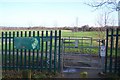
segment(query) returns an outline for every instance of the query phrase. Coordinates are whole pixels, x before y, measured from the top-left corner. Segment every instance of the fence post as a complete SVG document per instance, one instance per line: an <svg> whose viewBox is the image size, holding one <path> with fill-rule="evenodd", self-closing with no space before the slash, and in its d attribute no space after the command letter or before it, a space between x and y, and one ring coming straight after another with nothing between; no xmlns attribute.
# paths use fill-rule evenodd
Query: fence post
<svg viewBox="0 0 120 80"><path fill-rule="evenodd" d="M15 54L14 43L15 32L13 32L13 62L12 60L13 64L13 71L15 67Z"/></svg>
<svg viewBox="0 0 120 80"><path fill-rule="evenodd" d="M30 54L28 56L30 57L28 59L29 69L31 69L31 61L30 63L31 59L31 50L29 49L28 53ZM29 31L29 37L31 37L31 31Z"/></svg>
<svg viewBox="0 0 120 80"><path fill-rule="evenodd" d="M106 35L106 49L105 62L105 74L107 71L107 61L108 53L107 55L108 51L108 36L109 30L107 28Z"/></svg>
<svg viewBox="0 0 120 80"><path fill-rule="evenodd" d="M9 32L9 69L12 67L10 66L11 64L11 32Z"/></svg>
<svg viewBox="0 0 120 80"><path fill-rule="evenodd" d="M42 36L41 41L42 39L41 47L42 45L41 50L41 61L40 59L41 64L40 62L41 68L41 72L43 69L43 49L44 45L43 41L44 31L42 31Z"/></svg>
<svg viewBox="0 0 120 80"><path fill-rule="evenodd" d="M21 70L23 67L23 55L22 54L23 50L21 48L20 50L20 60ZM21 30L21 37L23 37L23 32Z"/></svg>
<svg viewBox="0 0 120 80"><path fill-rule="evenodd" d="M60 69L61 63L60 65L61 61L60 63L61 60L60 57L61 59L60 55L62 54L60 54L61 44L61 30L59 30L59 43L58 56L58 70L60 73Z"/></svg>
<svg viewBox="0 0 120 80"><path fill-rule="evenodd" d="M32 58L32 68L34 71L34 59L35 53L34 55L35 51L33 48L32 53L33 53ZM33 37L35 37L35 31L33 31Z"/></svg>
<svg viewBox="0 0 120 80"><path fill-rule="evenodd" d="M63 47L64 43L64 39L62 39L62 48L61 61L61 74L63 74L63 66L64 62L63 62L64 50L64 45Z"/></svg>
<svg viewBox="0 0 120 80"><path fill-rule="evenodd" d="M55 40L54 44L55 42L54 47L54 72L56 72L56 59L57 55L56 55L57 43L57 31L55 29L55 35L54 39L55 37L54 41Z"/></svg>
<svg viewBox="0 0 120 80"><path fill-rule="evenodd" d="M113 29L111 29L111 39L110 52L110 60L109 69L111 73L112 71L112 58L113 46Z"/></svg>
<svg viewBox="0 0 120 80"><path fill-rule="evenodd" d="M46 52L45 57L45 61L46 59L45 66L45 70L47 70L47 62L48 58L47 60L47 55L48 51L47 53L48 47L48 41L46 41L46 47L45 54ZM48 31L46 31L46 37L48 37Z"/></svg>
<svg viewBox="0 0 120 80"><path fill-rule="evenodd" d="M52 30L50 33L50 51L49 55L50 53L49 58L49 64L50 62L49 67L49 71L51 71L52 67Z"/></svg>
<svg viewBox="0 0 120 80"><path fill-rule="evenodd" d="M4 39L3 40L4 36L4 32L2 32L2 69L4 69L4 58L3 49L4 43L3 45Z"/></svg>
<svg viewBox="0 0 120 80"><path fill-rule="evenodd" d="M37 50L37 56L36 60L37 64L37 70L39 66L39 58L38 60L39 56L39 50ZM37 37L39 37L39 31L37 31ZM40 45L40 44L39 43L39 45Z"/></svg>
<svg viewBox="0 0 120 80"><path fill-rule="evenodd" d="M27 58L26 54L27 52L25 48L25 52L24 50L25 54L24 52L24 69L26 69L26 56ZM27 31L25 31L25 37L27 37Z"/></svg>
<svg viewBox="0 0 120 80"><path fill-rule="evenodd" d="M8 66L7 65L7 32L5 32L5 69L6 71Z"/></svg>
<svg viewBox="0 0 120 80"><path fill-rule="evenodd" d="M16 69L20 68L18 66L18 48L17 50L16 61ZM19 37L19 32L17 30L17 37Z"/></svg>
<svg viewBox="0 0 120 80"><path fill-rule="evenodd" d="M116 33L116 38L115 51L115 64L114 68L115 67L114 71L116 74L117 70L117 61L118 63L117 59L118 47L118 27Z"/></svg>

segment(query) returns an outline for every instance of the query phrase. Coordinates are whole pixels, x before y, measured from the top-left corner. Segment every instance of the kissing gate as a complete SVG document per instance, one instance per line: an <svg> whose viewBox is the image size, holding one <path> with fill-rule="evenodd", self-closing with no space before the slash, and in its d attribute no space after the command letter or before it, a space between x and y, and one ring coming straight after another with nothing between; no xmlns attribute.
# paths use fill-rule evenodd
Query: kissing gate
<svg viewBox="0 0 120 80"><path fill-rule="evenodd" d="M61 32L60 30L58 31L20 31L6 32L2 32L2 66L3 70L13 70L24 69L41 70L41 71L45 70L52 71L54 70L54 72L59 71L60 71L60 52Z"/></svg>

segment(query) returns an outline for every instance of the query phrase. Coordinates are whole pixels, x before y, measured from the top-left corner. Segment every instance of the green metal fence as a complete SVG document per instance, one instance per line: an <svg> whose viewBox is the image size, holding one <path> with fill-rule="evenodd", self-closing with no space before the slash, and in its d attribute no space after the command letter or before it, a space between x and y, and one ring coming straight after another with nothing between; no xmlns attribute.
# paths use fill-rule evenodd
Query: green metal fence
<svg viewBox="0 0 120 80"><path fill-rule="evenodd" d="M116 28L118 29L107 29L106 32L106 50L105 65L105 72L116 73L114 74L120 73L120 29Z"/></svg>
<svg viewBox="0 0 120 80"><path fill-rule="evenodd" d="M60 30L58 31L20 31L6 32L2 32L2 41L1 45L2 49L2 66L3 70L13 70L24 69L39 70L44 71L42 70L51 71L60 71L60 52L61 36L61 32Z"/></svg>

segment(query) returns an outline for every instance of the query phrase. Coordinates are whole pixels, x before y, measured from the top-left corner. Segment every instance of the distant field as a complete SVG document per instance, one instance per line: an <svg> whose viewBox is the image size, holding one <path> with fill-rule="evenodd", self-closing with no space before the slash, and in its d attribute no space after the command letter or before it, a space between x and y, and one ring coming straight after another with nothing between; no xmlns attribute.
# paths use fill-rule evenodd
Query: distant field
<svg viewBox="0 0 120 80"><path fill-rule="evenodd" d="M83 31L77 32L73 32L70 30L62 30L62 37L70 37L68 36L73 37L86 37L99 38L105 38L105 32L92 31L86 32L88 31L84 32ZM99 35L100 33L100 37Z"/></svg>
<svg viewBox="0 0 120 80"><path fill-rule="evenodd" d="M92 31L88 32L86 31L86 32L80 31L80 32L72 32L71 30L61 30L62 33L62 37L92 37L92 38L105 38L105 32ZM0 30L0 37L1 37L1 33L3 31L3 32L13 32L13 31L33 31L33 30ZM35 31L40 31L40 30L35 30ZM46 30L44 30L44 34ZM54 32L54 29L53 32ZM42 30L41 30L42 31ZM49 31L49 30L48 30ZM99 35L100 34L100 35Z"/></svg>

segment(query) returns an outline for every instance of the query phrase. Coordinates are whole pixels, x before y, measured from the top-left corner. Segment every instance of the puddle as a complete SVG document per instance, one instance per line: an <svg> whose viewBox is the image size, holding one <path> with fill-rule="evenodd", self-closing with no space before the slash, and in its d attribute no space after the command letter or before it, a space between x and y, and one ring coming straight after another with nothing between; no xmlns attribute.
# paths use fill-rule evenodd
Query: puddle
<svg viewBox="0 0 120 80"><path fill-rule="evenodd" d="M83 67L91 67L91 65L83 62L66 62L65 64L66 66L70 66Z"/></svg>
<svg viewBox="0 0 120 80"><path fill-rule="evenodd" d="M69 73L74 72L79 72L80 70L81 69L73 68L65 68L64 67L63 72L71 72Z"/></svg>

